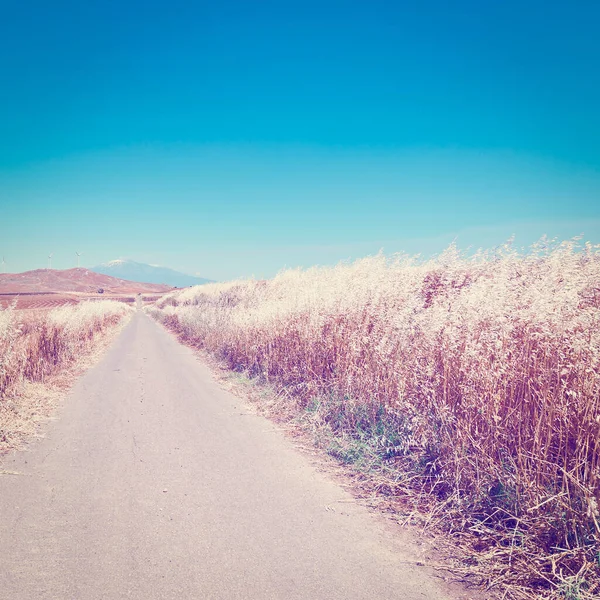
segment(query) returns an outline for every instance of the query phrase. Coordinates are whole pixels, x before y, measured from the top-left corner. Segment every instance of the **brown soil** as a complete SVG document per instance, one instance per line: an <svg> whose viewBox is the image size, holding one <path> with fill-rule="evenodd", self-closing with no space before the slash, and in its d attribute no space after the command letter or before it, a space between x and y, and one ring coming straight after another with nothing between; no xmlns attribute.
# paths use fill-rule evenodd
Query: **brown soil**
<svg viewBox="0 0 600 600"><path fill-rule="evenodd" d="M172 290L169 286L158 284L133 282L97 273L84 268L74 268L65 270L42 269L14 274L0 274L0 295L9 294L44 294L60 292L75 292L96 294L98 289L103 289L105 293L112 294L162 293Z"/></svg>

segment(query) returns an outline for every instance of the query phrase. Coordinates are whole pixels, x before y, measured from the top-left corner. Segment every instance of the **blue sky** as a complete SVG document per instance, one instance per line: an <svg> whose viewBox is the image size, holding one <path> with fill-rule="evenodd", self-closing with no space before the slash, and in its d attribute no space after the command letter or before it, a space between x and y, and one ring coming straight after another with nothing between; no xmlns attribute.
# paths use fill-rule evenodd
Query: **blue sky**
<svg viewBox="0 0 600 600"><path fill-rule="evenodd" d="M0 249L11 272L43 267L50 251L55 269L75 266L75 250L83 252L82 264L91 266L120 256L221 279L252 275L269 277L285 266L324 264L385 250L428 254L441 251L456 237L459 246L496 246L515 233L517 245L527 245L544 234L566 238L580 234L600 244L600 48L596 28L600 15L598 2L327 2L70 2L4 1L0 7Z"/></svg>

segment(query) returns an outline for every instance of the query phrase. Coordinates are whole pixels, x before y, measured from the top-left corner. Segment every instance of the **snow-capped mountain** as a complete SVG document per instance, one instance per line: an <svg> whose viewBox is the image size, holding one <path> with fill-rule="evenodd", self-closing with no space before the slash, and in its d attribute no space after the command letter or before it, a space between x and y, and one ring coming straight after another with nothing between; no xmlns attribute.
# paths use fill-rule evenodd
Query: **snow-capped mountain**
<svg viewBox="0 0 600 600"><path fill-rule="evenodd" d="M97 266L91 269L94 272L137 282L154 283L159 283L175 287L184 287L209 283L211 280L206 279L185 274L169 268L146 264L127 259L117 259Z"/></svg>

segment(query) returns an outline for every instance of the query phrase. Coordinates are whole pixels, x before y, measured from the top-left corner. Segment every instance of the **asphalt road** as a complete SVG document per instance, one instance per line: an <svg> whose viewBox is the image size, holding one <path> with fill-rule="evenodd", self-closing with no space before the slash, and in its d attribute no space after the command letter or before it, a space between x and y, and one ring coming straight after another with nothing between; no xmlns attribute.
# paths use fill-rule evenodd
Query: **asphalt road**
<svg viewBox="0 0 600 600"><path fill-rule="evenodd" d="M197 357L144 314L138 311L100 362L79 380L63 405L58 419L48 424L46 437L31 444L29 450L5 457L0 468L17 474L0 474L0 598L8 600L228 599L370 599L441 600L453 598L440 580L421 568L404 564L415 557L415 551L313 464L272 424L248 410L242 402L220 388Z"/></svg>

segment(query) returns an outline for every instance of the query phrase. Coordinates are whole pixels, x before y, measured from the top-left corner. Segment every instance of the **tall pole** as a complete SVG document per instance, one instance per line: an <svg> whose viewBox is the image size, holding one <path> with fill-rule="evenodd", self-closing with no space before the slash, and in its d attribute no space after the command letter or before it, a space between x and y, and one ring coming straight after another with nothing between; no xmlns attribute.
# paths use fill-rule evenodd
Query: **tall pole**
<svg viewBox="0 0 600 600"><path fill-rule="evenodd" d="M51 262L53 254L54 253L52 253L48 255L48 269L49 269L53 268L51 266L52 263Z"/></svg>

